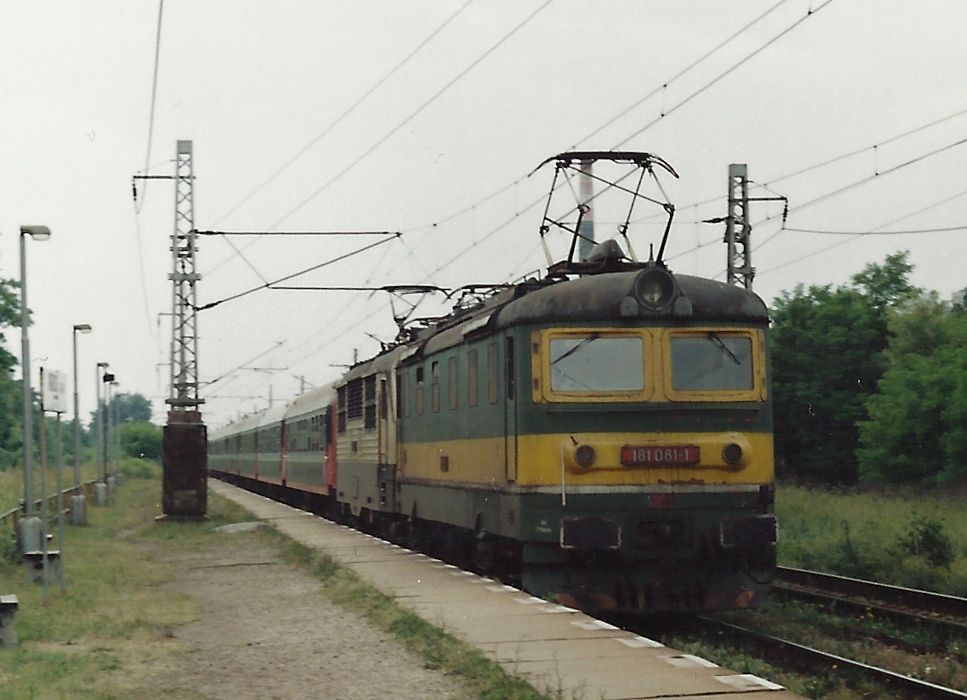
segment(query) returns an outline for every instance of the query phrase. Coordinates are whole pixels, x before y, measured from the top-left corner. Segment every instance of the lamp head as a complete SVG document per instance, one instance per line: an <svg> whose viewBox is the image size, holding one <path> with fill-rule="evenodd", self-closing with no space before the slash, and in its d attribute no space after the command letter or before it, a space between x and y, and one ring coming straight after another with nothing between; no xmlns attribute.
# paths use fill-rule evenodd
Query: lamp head
<svg viewBox="0 0 967 700"><path fill-rule="evenodd" d="M73 327L74 332L89 333L92 331L92 326L89 324L75 324Z"/></svg>
<svg viewBox="0 0 967 700"><path fill-rule="evenodd" d="M97 365L98 368L105 368L109 366L109 363L107 362L98 362Z"/></svg>
<svg viewBox="0 0 967 700"><path fill-rule="evenodd" d="M40 225L25 225L20 227L21 236L25 235L29 235L36 241L44 241L49 239L51 235L50 229L46 226Z"/></svg>

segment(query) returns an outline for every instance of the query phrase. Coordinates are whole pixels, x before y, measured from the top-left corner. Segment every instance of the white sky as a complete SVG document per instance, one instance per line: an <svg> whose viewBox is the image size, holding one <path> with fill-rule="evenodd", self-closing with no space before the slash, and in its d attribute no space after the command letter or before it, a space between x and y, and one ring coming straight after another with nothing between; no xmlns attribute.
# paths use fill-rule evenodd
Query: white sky
<svg viewBox="0 0 967 700"><path fill-rule="evenodd" d="M682 178L662 181L678 212L666 257L673 271L722 278L726 258L721 226L693 222L725 214L728 163L748 162L750 179L790 198L789 228L853 231L947 228L967 224L966 143L887 171L967 138L966 59L967 2L885 3L872 0L691 0L474 0L337 126L318 136L465 3L454 0L167 1L164 7L151 165L153 174L172 174L176 139L194 140L195 227L222 230L400 230L404 239L292 281L293 285L352 285L431 282L442 286L505 281L546 265L538 243L541 207L526 209L549 188L551 169L524 178L544 158L570 148L648 150L670 161ZM71 372L71 325L90 322L96 331L80 338L82 416L94 409L94 362L109 361L123 390L152 397L156 422L164 422L169 324L157 314L171 310L169 237L173 228L174 193L171 182L151 182L135 215L130 177L145 167L158 4L147 0L6 1L0 8L0 169L0 276L19 279L19 225L41 223L54 232L48 243L28 242L28 292L36 323L30 333L33 365ZM276 371L242 370L203 392L205 421L213 426L297 393L300 375L315 386L334 379L356 350L365 358L395 332L385 294L263 291L200 314L200 379L209 381L241 365ZM911 250L915 283L947 297L965 286L963 231L854 237L780 231L779 204L753 203L755 290L768 301L798 284L837 284L896 250ZM261 276L271 280L353 250L361 239L233 239ZM201 239L199 303L209 303L263 282L221 239ZM708 89L691 95L807 15L816 12ZM764 18L683 76L674 76L771 8ZM659 230L650 219L631 230L641 255ZM860 154L786 180L781 177L862 148ZM312 142L303 155L249 198L251 193ZM19 356L19 333L10 330L6 347ZM948 117L944 122L901 139L893 137ZM871 179L807 207L818 196ZM536 11L533 17L496 49L494 45ZM657 95L610 121L665 83ZM441 304L426 303L426 314L441 313Z"/></svg>

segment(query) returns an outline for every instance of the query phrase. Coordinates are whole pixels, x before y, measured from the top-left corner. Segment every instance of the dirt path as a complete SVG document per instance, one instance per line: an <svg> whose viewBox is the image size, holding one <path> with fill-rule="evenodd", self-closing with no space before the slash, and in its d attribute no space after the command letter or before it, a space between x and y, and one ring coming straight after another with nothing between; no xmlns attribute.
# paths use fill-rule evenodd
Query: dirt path
<svg viewBox="0 0 967 700"><path fill-rule="evenodd" d="M174 630L174 637L192 648L179 668L163 670L152 683L162 697L227 699L225 700L325 698L344 700L451 698L474 697L473 691L455 679L425 668L422 660L406 652L390 634L371 628L368 623L324 598L320 583L305 572L280 561L269 545L254 533L219 533L210 547L188 556L181 552L168 561L177 571L170 587L195 599L201 607L200 620Z"/></svg>

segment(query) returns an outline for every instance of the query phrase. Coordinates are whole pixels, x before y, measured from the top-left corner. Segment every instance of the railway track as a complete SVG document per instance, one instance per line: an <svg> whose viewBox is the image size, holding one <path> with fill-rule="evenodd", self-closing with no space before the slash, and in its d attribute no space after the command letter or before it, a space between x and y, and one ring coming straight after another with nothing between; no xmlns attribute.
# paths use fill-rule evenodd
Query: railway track
<svg viewBox="0 0 967 700"><path fill-rule="evenodd" d="M782 595L817 603L835 613L848 613L863 618L864 624L843 628L832 625L828 628L835 639L863 643L875 640L913 655L944 648L951 640L967 640L967 600L959 597L894 586L818 572L779 567L774 590ZM872 684L899 698L967 698L965 692L849 658L745 626L758 624L755 617L739 624L710 616L649 622L621 617L610 621L645 635L660 638L676 637L683 634L703 644L713 639L761 659L780 669L810 677ZM867 623L871 614L877 618L888 619L897 629L904 630L914 626L935 632L940 641L933 648L922 641L915 643L892 637L893 633L871 628Z"/></svg>
<svg viewBox="0 0 967 700"><path fill-rule="evenodd" d="M741 644L743 648L754 647L758 655L783 668L792 668L806 674L848 676L854 679L866 679L892 689L898 697L913 699L967 699L967 693L901 674L747 628L708 617L698 617L699 623L707 629L728 637Z"/></svg>
<svg viewBox="0 0 967 700"><path fill-rule="evenodd" d="M777 567L778 580L773 590L784 596L821 604L836 612L844 612L865 616L872 615L901 626L917 625L932 630L944 641L960 637L967 638L967 598L896 586L825 573L785 567Z"/></svg>

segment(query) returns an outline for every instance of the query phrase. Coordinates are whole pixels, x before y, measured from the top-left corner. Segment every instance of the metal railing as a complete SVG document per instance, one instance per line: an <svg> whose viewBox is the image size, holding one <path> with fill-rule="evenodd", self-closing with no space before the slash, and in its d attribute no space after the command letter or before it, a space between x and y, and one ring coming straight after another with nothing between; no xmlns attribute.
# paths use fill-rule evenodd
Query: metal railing
<svg viewBox="0 0 967 700"><path fill-rule="evenodd" d="M15 537L18 523L23 514L23 503L19 506L0 514L0 531L9 530ZM95 484L99 482L97 478L81 483L81 493L88 499L92 499ZM57 498L60 494L56 493L46 496L48 511L56 515ZM61 491L65 501L76 492L77 486L71 486ZM35 512L40 512L45 498L35 500ZM65 508L65 513L69 510L69 506Z"/></svg>

